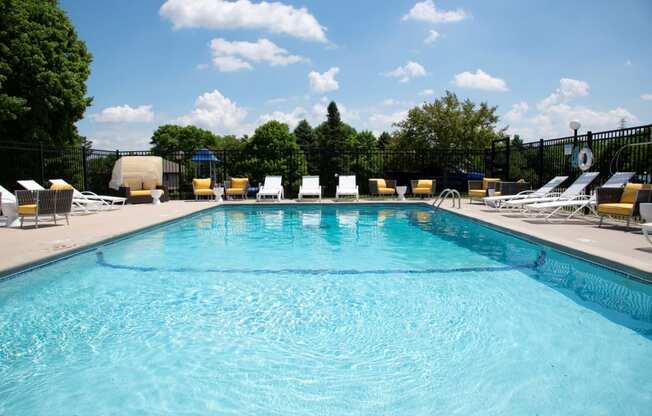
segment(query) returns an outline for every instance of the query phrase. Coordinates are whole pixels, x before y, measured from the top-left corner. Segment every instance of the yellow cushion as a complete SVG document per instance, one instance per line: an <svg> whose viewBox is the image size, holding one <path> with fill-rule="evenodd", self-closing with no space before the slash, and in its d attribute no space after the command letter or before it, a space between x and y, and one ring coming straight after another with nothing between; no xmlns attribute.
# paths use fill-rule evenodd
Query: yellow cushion
<svg viewBox="0 0 652 416"><path fill-rule="evenodd" d="M246 178L231 178L231 188L235 188L244 189L248 183L248 179Z"/></svg>
<svg viewBox="0 0 652 416"><path fill-rule="evenodd" d="M395 192L394 188L380 187L378 189L379 194L394 194Z"/></svg>
<svg viewBox="0 0 652 416"><path fill-rule="evenodd" d="M485 197L486 195L486 190L469 190L468 193L469 197L480 198Z"/></svg>
<svg viewBox="0 0 652 416"><path fill-rule="evenodd" d="M198 179L200 178L197 178L193 179L193 188L196 190L210 190L211 180L211 178L206 178Z"/></svg>
<svg viewBox="0 0 652 416"><path fill-rule="evenodd" d="M482 188L483 190L487 190L489 188L489 184L491 183L495 183L500 182L500 179L498 178L483 178L482 183Z"/></svg>
<svg viewBox="0 0 652 416"><path fill-rule="evenodd" d="M212 189L195 189L194 191L194 195L201 196L212 196L213 194L213 193Z"/></svg>
<svg viewBox="0 0 652 416"><path fill-rule="evenodd" d="M427 180L421 179L417 181L416 188L432 188L432 180Z"/></svg>
<svg viewBox="0 0 652 416"><path fill-rule="evenodd" d="M157 181L154 179L143 179L143 184L142 189L145 190L151 190L156 189L157 185Z"/></svg>
<svg viewBox="0 0 652 416"><path fill-rule="evenodd" d="M620 199L620 203L634 204L637 193L639 190L643 189L643 184L633 183L627 183L624 188L622 195Z"/></svg>
<svg viewBox="0 0 652 416"><path fill-rule="evenodd" d="M431 194L432 192L432 188L430 187L418 187L413 189L413 193L416 194Z"/></svg>
<svg viewBox="0 0 652 416"><path fill-rule="evenodd" d="M374 179L376 182L379 189L383 188L387 188L386 181L383 179Z"/></svg>
<svg viewBox="0 0 652 416"><path fill-rule="evenodd" d="M54 183L56 184L52 184L50 187L51 190L65 190L72 189L74 188L70 185L68 184L64 184Z"/></svg>
<svg viewBox="0 0 652 416"><path fill-rule="evenodd" d="M17 210L19 215L36 215L37 209L37 205L35 204L30 204L26 205L22 205L18 206L18 210Z"/></svg>
<svg viewBox="0 0 652 416"><path fill-rule="evenodd" d="M243 188L230 188L226 189L226 194L229 195L239 195L244 194L246 190Z"/></svg>
<svg viewBox="0 0 652 416"><path fill-rule="evenodd" d="M608 203L604 204L600 204L598 207L598 213L612 215L628 216L632 214L631 213L633 208L633 204L627 203Z"/></svg>
<svg viewBox="0 0 652 416"><path fill-rule="evenodd" d="M151 191L149 190L132 190L134 191L130 191L130 196L151 196Z"/></svg>
<svg viewBox="0 0 652 416"><path fill-rule="evenodd" d="M130 188L130 191L140 190L143 189L142 179L124 179L123 182L123 186L126 187Z"/></svg>

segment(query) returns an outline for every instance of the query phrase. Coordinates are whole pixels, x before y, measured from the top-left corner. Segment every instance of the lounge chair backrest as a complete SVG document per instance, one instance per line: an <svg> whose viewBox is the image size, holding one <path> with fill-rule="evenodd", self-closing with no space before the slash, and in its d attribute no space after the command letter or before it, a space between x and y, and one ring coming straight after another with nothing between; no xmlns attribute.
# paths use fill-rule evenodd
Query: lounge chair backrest
<svg viewBox="0 0 652 416"><path fill-rule="evenodd" d="M339 184L340 188L349 190L350 189L355 189L356 185L356 177L354 176L339 176Z"/></svg>
<svg viewBox="0 0 652 416"><path fill-rule="evenodd" d="M635 172L617 172L610 177L601 187L608 188L620 188L624 187L627 183L635 174Z"/></svg>
<svg viewBox="0 0 652 416"><path fill-rule="evenodd" d="M72 209L72 205L74 194L74 188L72 189L68 189L60 190L56 191L55 212L58 214L66 214L71 213Z"/></svg>
<svg viewBox="0 0 652 416"><path fill-rule="evenodd" d="M20 180L16 182L25 189L28 190L32 191L37 190L42 190L46 189L44 188L39 184L33 180Z"/></svg>
<svg viewBox="0 0 652 416"><path fill-rule="evenodd" d="M64 180L62 179L50 179L49 182L53 185L65 185L70 187L73 191L73 198L81 198L81 199L85 198L85 196L75 188Z"/></svg>
<svg viewBox="0 0 652 416"><path fill-rule="evenodd" d="M319 176L303 176L302 181L302 187L306 189L320 189Z"/></svg>
<svg viewBox="0 0 652 416"><path fill-rule="evenodd" d="M569 177L565 176L557 176L552 179L547 183L537 190L530 195L534 196L544 196L551 192L565 181Z"/></svg>
<svg viewBox="0 0 652 416"><path fill-rule="evenodd" d="M282 177L280 176L266 176L265 179L264 187L267 189L279 189L281 186L282 181Z"/></svg>
<svg viewBox="0 0 652 416"><path fill-rule="evenodd" d="M7 203L15 203L16 199L13 193L4 188L5 187L0 186L0 196L2 200L3 201Z"/></svg>
<svg viewBox="0 0 652 416"><path fill-rule="evenodd" d="M560 196L560 198L574 198L580 194L589 186L592 181L596 179L599 174L598 172L588 172L584 173L573 182Z"/></svg>

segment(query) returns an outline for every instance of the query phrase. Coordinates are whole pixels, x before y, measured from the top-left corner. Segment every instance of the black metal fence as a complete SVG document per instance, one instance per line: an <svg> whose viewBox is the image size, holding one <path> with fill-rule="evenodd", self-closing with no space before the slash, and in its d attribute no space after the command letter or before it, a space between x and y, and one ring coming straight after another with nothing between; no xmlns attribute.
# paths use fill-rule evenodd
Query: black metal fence
<svg viewBox="0 0 652 416"><path fill-rule="evenodd" d="M437 178L439 190L449 186L465 192L468 174L474 172L514 180L523 178L536 187L556 175L576 176L580 170L572 167L566 151L569 144L587 145L592 148L595 160L592 170L601 172L599 182L607 179L614 171L635 171L639 182L651 182L652 166L652 145L641 145L652 141L652 125L567 137L522 144L512 144L507 140L495 141L490 149L459 151L401 151L377 150L362 152L307 151L285 152L279 151L259 153L242 150L212 150L218 161L211 166L192 160L193 154L178 152L167 154L154 154L149 151L113 151L73 147L52 147L0 141L0 184L13 191L19 179L33 179L47 187L48 179L63 178L79 189L92 190L99 193L111 193L108 187L115 161L121 156L154 155L162 157L164 182L174 198L188 198L192 192L192 178L213 175L219 183L233 176L247 176L255 186L264 180L265 175L282 175L287 197L296 196L303 174L319 175L327 195L335 194L336 174L356 174L362 194L368 192L368 178L381 177L396 179L399 185L407 185L412 178Z"/></svg>

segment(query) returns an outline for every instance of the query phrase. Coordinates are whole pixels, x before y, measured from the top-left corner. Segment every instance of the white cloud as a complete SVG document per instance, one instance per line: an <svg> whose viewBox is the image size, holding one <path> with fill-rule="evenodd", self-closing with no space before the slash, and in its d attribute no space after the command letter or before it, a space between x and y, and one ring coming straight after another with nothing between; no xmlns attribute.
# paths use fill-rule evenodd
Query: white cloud
<svg viewBox="0 0 652 416"><path fill-rule="evenodd" d="M433 23L452 23L464 20L468 16L464 10L460 9L453 11L438 10L432 0L424 0L426 1L417 2L407 14L403 16L403 20L412 20L423 21Z"/></svg>
<svg viewBox="0 0 652 416"><path fill-rule="evenodd" d="M400 66L384 75L394 78L398 78L400 82L404 83L409 81L410 79L418 77L422 77L427 74L426 69L420 64L416 62L410 61L403 66Z"/></svg>
<svg viewBox="0 0 652 416"><path fill-rule="evenodd" d="M259 123L261 124L269 121L274 120L287 124L291 130L297 126L301 120L308 118L308 114L306 110L302 107L297 107L290 112L275 111L271 113L261 115L259 119Z"/></svg>
<svg viewBox="0 0 652 416"><path fill-rule="evenodd" d="M645 94L641 94L640 98L645 101L652 101L652 93L643 93Z"/></svg>
<svg viewBox="0 0 652 416"><path fill-rule="evenodd" d="M526 112L529 110L529 106L527 102L523 101L513 105L511 110L505 114L503 118L507 121L511 123L517 122L521 120Z"/></svg>
<svg viewBox="0 0 652 416"><path fill-rule="evenodd" d="M206 70L209 68L209 65L204 63L200 64L198 64L196 65L196 69L201 71Z"/></svg>
<svg viewBox="0 0 652 416"><path fill-rule="evenodd" d="M339 71L339 67L334 67L321 74L315 71L311 71L308 76L310 83L310 87L312 91L317 93L321 93L338 90L339 88L339 84L335 77Z"/></svg>
<svg viewBox="0 0 652 416"><path fill-rule="evenodd" d="M217 89L209 93L208 92L198 97L195 103L195 108L189 113L179 118L177 122L182 125L193 125L208 129L218 134L236 134L243 131L243 123L247 115L247 111L240 107L238 107L236 103L225 97Z"/></svg>
<svg viewBox="0 0 652 416"><path fill-rule="evenodd" d="M305 7L298 8L279 2L267 2L253 3L248 0L227 1L223 0L168 0L160 7L159 14L171 21L175 29L188 28L229 29L263 29L269 32L285 34L311 41L326 42L325 29Z"/></svg>
<svg viewBox="0 0 652 416"><path fill-rule="evenodd" d="M382 113L375 113L370 115L367 120L366 127L373 131L377 135L384 131L390 131L395 130L394 124L403 120L407 117L408 110L402 110L400 111L396 111L388 114Z"/></svg>
<svg viewBox="0 0 652 416"><path fill-rule="evenodd" d="M478 89L488 91L497 91L501 92L508 91L507 83L502 79L493 77L480 69L477 69L475 73L466 71L455 75L453 82L456 86L465 88Z"/></svg>
<svg viewBox="0 0 652 416"><path fill-rule="evenodd" d="M93 148L107 150L147 150L151 147L149 143L153 134L155 127L141 128L134 129L132 126L127 127L123 125L115 124L109 127L90 132L81 131L81 133L93 142Z"/></svg>
<svg viewBox="0 0 652 416"><path fill-rule="evenodd" d="M588 95L590 87L588 83L584 81L566 78L562 78L560 81L560 85L555 92L551 94L540 102L537 106L540 110L544 110L549 107L555 105L567 102L574 98Z"/></svg>
<svg viewBox="0 0 652 416"><path fill-rule="evenodd" d="M90 115L96 122L105 123L127 123L150 122L154 119L154 115L151 105L144 105L134 108L128 105L124 105L122 106L108 107L95 114Z"/></svg>
<svg viewBox="0 0 652 416"><path fill-rule="evenodd" d="M424 89L418 94L421 96L433 96L435 93L433 89Z"/></svg>
<svg viewBox="0 0 652 416"><path fill-rule="evenodd" d="M434 30L430 30L429 33L429 35L424 39L424 43L427 44L431 44L433 43L441 36L440 33Z"/></svg>
<svg viewBox="0 0 652 416"><path fill-rule="evenodd" d="M221 38L216 38L211 41L210 46L213 56L213 62L217 69L224 72L236 71L246 69L252 69L251 62L257 63L261 62L265 62L272 66L285 66L294 63L304 61L303 57L295 55L290 55L287 50L279 47L268 39L259 39L255 42L237 41L232 42Z"/></svg>

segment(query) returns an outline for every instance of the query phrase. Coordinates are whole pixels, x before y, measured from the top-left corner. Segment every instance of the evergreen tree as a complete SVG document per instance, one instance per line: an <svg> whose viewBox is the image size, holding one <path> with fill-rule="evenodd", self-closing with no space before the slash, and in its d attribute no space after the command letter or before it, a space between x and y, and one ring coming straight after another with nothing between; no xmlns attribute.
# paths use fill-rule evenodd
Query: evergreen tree
<svg viewBox="0 0 652 416"><path fill-rule="evenodd" d="M306 119L300 121L293 133L295 134L297 144L303 149L307 151L311 150L316 146L316 142L315 133Z"/></svg>
<svg viewBox="0 0 652 416"><path fill-rule="evenodd" d="M378 148L381 149L385 149L389 147L392 138L390 134L384 131L379 137L378 140Z"/></svg>

